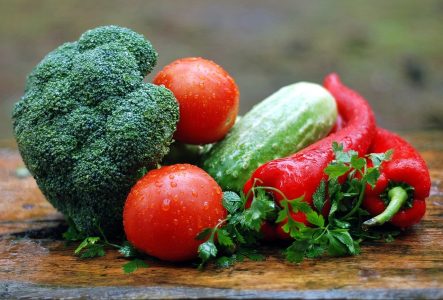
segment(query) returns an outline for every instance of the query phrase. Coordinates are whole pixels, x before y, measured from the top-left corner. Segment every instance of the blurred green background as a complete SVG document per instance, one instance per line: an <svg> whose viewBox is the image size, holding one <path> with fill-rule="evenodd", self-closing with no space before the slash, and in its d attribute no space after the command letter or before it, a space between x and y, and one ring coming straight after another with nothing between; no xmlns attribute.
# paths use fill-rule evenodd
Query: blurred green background
<svg viewBox="0 0 443 300"><path fill-rule="evenodd" d="M26 76L45 54L64 42L75 40L87 29L106 24L114 24L128 27L145 35L159 52L159 62L155 72L174 59L190 56L200 56L214 60L228 71L240 86L242 115L259 101L284 85L303 80L320 82L327 73L335 71L340 74L344 82L364 95L374 108L379 124L395 130L443 129L443 1L431 0L397 0L369 1L359 0L325 1L252 1L225 0L187 1L164 0L160 1L68 1L0 0L0 139L12 137L11 112L14 102L21 97Z"/></svg>

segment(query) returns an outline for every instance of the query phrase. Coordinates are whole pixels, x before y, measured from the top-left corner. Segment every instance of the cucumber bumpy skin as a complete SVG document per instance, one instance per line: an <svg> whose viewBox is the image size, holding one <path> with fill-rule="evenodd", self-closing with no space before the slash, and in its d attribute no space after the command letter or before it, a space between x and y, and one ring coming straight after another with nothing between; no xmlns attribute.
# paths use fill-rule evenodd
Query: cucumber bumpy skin
<svg viewBox="0 0 443 300"><path fill-rule="evenodd" d="M282 88L255 106L235 125L224 139L211 147L209 151L203 156L203 167L220 185L224 190L241 191L245 183L256 168L268 161L290 155L302 149L327 135L331 130L336 121L337 115L336 103L332 95L320 85L306 82L299 82Z"/></svg>

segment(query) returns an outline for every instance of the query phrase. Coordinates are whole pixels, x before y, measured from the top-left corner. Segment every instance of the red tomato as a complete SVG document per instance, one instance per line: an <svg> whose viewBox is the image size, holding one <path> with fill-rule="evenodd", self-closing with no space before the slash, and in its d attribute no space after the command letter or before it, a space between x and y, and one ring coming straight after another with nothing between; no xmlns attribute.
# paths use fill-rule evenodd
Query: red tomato
<svg viewBox="0 0 443 300"><path fill-rule="evenodd" d="M148 172L132 189L126 201L123 216L123 224L128 241L138 249L150 255L163 260L174 261L181 261L193 259L197 257L198 246L203 242L195 239L198 234L205 228L214 227L218 222L226 217L226 211L222 204L222 191L214 179L201 169L195 166L187 164L178 164L167 166Z"/></svg>
<svg viewBox="0 0 443 300"><path fill-rule="evenodd" d="M212 61L201 58L192 57L179 59L164 67L154 78L153 83L159 85L163 85L172 91L179 103L180 111L180 117L174 137L178 141L191 144L205 144L215 142L223 138L234 124L238 112L239 100L239 91L237 86L232 77L221 67Z"/></svg>

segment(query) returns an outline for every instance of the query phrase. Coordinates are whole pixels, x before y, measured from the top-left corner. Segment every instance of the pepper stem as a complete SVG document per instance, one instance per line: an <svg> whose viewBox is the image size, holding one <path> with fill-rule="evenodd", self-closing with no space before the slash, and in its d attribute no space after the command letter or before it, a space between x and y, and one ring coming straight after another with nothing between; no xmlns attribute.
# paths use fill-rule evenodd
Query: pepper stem
<svg viewBox="0 0 443 300"><path fill-rule="evenodd" d="M399 186L389 189L388 196L389 200L389 204L383 212L376 216L366 221L362 225L364 229L368 229L368 227L376 226L381 225L388 221L392 219L392 218L400 209L404 204L408 198L408 195L405 189Z"/></svg>

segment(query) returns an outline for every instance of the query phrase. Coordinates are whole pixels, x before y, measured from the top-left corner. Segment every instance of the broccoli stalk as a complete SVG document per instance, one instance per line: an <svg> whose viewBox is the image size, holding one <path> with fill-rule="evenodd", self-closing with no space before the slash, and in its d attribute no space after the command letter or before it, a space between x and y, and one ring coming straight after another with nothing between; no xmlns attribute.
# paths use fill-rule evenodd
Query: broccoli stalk
<svg viewBox="0 0 443 300"><path fill-rule="evenodd" d="M33 70L27 80L24 97L15 105L13 113L13 127L19 150L25 163L44 195L53 206L73 221L77 228L87 234L97 234L98 226L108 235L122 233L122 212L126 196L136 181L142 168L154 169L167 152L179 117L178 105L172 93L166 88L143 82L143 78L156 64L157 54L150 42L141 35L128 29L115 26L105 26L86 31L77 42L65 43L47 55Z"/></svg>

